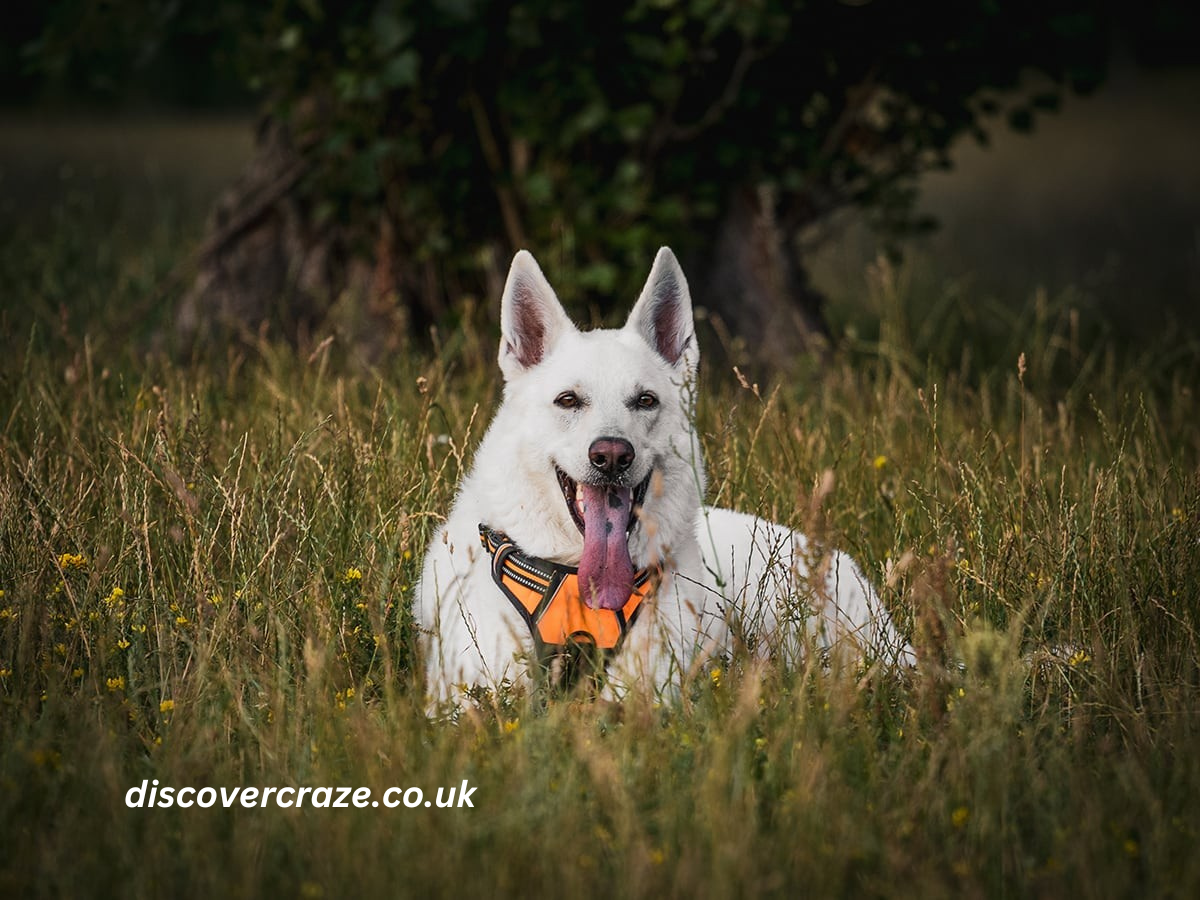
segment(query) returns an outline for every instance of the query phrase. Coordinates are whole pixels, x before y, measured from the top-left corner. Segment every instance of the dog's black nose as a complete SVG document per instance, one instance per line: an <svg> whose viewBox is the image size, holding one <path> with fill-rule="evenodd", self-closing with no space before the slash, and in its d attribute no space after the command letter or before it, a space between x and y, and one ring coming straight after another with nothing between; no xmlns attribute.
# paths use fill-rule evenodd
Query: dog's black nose
<svg viewBox="0 0 1200 900"><path fill-rule="evenodd" d="M595 440L589 448L589 458L594 468L605 475L611 476L625 472L633 463L635 456L635 450L630 442L621 438L607 437L602 437Z"/></svg>

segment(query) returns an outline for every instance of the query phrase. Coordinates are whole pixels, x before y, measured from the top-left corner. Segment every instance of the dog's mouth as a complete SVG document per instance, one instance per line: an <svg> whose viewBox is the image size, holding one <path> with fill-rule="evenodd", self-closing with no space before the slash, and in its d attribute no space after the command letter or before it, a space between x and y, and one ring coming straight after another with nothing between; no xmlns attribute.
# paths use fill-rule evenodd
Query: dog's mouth
<svg viewBox="0 0 1200 900"><path fill-rule="evenodd" d="M601 609L621 609L629 601L633 588L634 572L627 539L638 521L638 513L647 493L652 471L636 486L577 482L556 466L556 474L571 518L582 535L584 544L578 571L578 577L581 596L590 607Z"/></svg>
<svg viewBox="0 0 1200 900"><path fill-rule="evenodd" d="M584 512L589 495L594 495L615 509L614 503L628 511L625 527L626 535L630 534L637 523L638 515L647 493L653 471L648 472L644 479L632 489L615 485L589 485L577 482L556 466L556 475L572 520L580 532L586 537L587 528ZM619 496L622 491L627 495L627 500Z"/></svg>

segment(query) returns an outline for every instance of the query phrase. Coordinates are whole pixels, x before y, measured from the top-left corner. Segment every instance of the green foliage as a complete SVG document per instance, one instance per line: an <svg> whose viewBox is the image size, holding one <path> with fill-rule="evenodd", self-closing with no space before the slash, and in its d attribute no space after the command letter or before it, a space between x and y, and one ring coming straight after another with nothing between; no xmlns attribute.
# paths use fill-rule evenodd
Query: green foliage
<svg viewBox="0 0 1200 900"><path fill-rule="evenodd" d="M258 68L263 88L318 133L316 194L337 201L341 217L358 222L381 208L395 221L410 253L468 273L478 265L479 250L505 235L508 252L520 245L559 248L585 297L635 291L629 276L666 236L683 251L706 251L733 192L768 185L777 199L776 221L789 233L848 205L864 207L891 232L913 227L913 175L945 163L949 142L968 130L983 136L983 114L1031 68L1062 84L1090 87L1100 75L1102 34L1095 20L1066 4L931 4L918 15L905 5L676 2L605 4L554 1L518 3L359 4L339 13L314 2L278 5ZM1029 127L1036 104L1044 108L1057 94L1045 91L1010 110L1014 123ZM309 119L289 105L316 99L321 113Z"/></svg>
<svg viewBox="0 0 1200 900"><path fill-rule="evenodd" d="M145 300L147 254L114 248L121 224L78 216L0 256L0 273L38 322L0 361L0 828L0 890L6 897L111 892L139 896L445 893L688 896L1003 895L1193 896L1200 885L1200 766L1195 747L1200 684L1200 433L1195 348L1168 334L1150 365L1130 365L1102 336L1071 353L1069 319L1009 320L1009 335L1026 360L967 364L938 350L945 331L962 346L980 342L980 328L894 278L878 291L882 336L833 361L821 382L737 387L729 375L710 371L699 418L716 500L803 526L860 558L905 630L941 621L951 666L911 674L825 670L815 658L761 661L737 656L697 675L683 700L655 707L530 702L512 690L486 696L453 721L427 722L414 682L406 604L424 545L495 402L494 334L466 331L438 355L401 353L382 371L354 376L329 347L307 359L268 343L233 350L222 364L178 366L129 349L126 310ZM126 809L125 792L145 779L175 786L347 786L436 788L468 779L477 789L472 810ZM943 317L929 332L914 327L919 307Z"/></svg>
<svg viewBox="0 0 1200 900"><path fill-rule="evenodd" d="M573 275L558 281L567 295L590 300L635 292L634 274L664 241L686 253L708 254L734 193L768 188L773 198L770 217L787 236L848 206L864 207L879 226L895 233L929 224L913 218L913 176L946 162L950 141L968 132L984 139L987 114L1007 109L1013 127L1030 128L1035 111L1054 108L1061 87L1090 88L1102 75L1108 33L1087 4L1061 0L1052 3L932 2L922 4L687 0L599 3L574 0L325 3L320 0L277 0L268 6L216 3L206 27L215 34L237 34L235 57L249 84L290 124L314 165L305 186L318 221L347 223L364 247L373 247L383 221L390 225L406 265L433 261L450 283L481 293L487 250L535 246ZM165 12L157 19L140 12L113 42L125 47L134 33L200 28L196 15ZM40 45L42 58L53 60L73 46L62 15ZM1035 73L1048 81L1034 90L1019 90L1020 79Z"/></svg>

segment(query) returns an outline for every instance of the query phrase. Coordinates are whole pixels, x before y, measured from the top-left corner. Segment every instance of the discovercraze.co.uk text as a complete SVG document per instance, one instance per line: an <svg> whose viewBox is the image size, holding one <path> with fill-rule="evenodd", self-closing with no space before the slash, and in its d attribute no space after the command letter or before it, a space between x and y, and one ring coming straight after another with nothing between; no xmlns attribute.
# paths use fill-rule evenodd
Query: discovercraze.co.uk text
<svg viewBox="0 0 1200 900"><path fill-rule="evenodd" d="M477 788L468 786L468 780L464 779L459 787L438 787L433 799L426 799L424 791L418 787L390 787L382 793L381 799L375 799L371 787L329 787L190 787L159 786L158 778L130 788L125 795L126 806L130 808L211 807L216 806L254 808L273 806L284 808L367 808L383 806L387 808L408 807L473 808L472 796Z"/></svg>

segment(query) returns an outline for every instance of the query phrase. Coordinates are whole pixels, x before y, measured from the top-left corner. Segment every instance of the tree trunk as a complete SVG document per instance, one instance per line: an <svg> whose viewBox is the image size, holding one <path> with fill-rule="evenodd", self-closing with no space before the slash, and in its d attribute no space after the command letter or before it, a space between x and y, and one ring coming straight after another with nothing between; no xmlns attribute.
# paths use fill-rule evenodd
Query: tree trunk
<svg viewBox="0 0 1200 900"><path fill-rule="evenodd" d="M502 252L492 253L475 286L443 283L455 274L439 270L432 261L413 266L406 257L403 239L381 202L371 249L341 224L316 222L314 206L298 188L309 169L304 149L285 126L268 117L260 126L254 157L244 176L219 199L209 224L209 235L198 253L196 278L179 303L175 321L178 341L186 351L198 345L240 340L252 342L267 333L282 336L304 351L330 333L360 360L373 363L395 349L407 331L423 331L450 312L445 298L490 291L496 303L506 261ZM708 243L707 255L687 261L695 306L707 308L733 362L754 369L790 368L802 354L824 354L828 336L822 313L823 297L809 285L792 238L775 224L773 198L765 189L732 190L727 211Z"/></svg>
<svg viewBox="0 0 1200 900"><path fill-rule="evenodd" d="M732 192L728 207L716 234L712 254L692 267L698 277L689 278L695 303L719 318L716 324L735 338L729 349L734 362L765 368L790 368L801 355L814 354L823 358L829 347L829 332L823 315L824 297L808 282L793 235L785 233L774 220L774 200L767 189L742 188Z"/></svg>
<svg viewBox="0 0 1200 900"><path fill-rule="evenodd" d="M402 303L400 294L423 295L430 292L410 289L427 273L403 272L395 259L393 233L385 214L380 214L374 260L359 250L347 228L335 222L317 223L312 205L297 188L310 169L304 150L280 121L266 117L259 126L255 154L243 176L218 199L208 225L208 236L197 253L195 278L179 303L175 320L176 337L185 353L200 345L237 340L252 342L262 335L274 333L305 351L321 333L336 333L364 360L371 363L395 348L404 332L415 322L439 316L444 310L422 302Z"/></svg>

